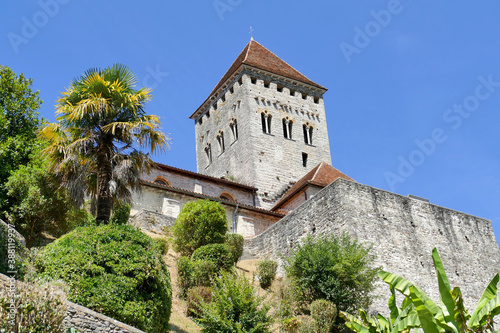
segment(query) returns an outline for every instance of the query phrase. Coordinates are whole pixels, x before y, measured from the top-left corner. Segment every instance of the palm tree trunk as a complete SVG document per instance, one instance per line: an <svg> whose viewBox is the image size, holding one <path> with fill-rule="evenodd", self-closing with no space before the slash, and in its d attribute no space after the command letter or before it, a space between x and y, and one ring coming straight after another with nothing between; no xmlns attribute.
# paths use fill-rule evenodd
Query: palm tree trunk
<svg viewBox="0 0 500 333"><path fill-rule="evenodd" d="M102 140L105 141L100 144L99 145L97 153L97 167L98 171L97 178L97 214L96 221L97 225L109 223L112 207L112 196L110 188L110 183L112 179L112 173L113 173L110 153L111 151L110 146L105 142L109 140Z"/></svg>

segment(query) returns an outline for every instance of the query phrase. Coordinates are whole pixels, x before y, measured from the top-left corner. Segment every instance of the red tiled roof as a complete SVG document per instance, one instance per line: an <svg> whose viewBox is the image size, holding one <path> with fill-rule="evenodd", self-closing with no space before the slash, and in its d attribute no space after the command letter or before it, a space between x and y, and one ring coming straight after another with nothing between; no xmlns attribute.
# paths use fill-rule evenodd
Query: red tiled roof
<svg viewBox="0 0 500 333"><path fill-rule="evenodd" d="M322 89L326 91L326 88L312 81L277 56L259 43L253 40L251 40L245 47L215 87L203 104L215 93L242 65L246 65L273 73L297 81ZM191 118L197 113L195 112L189 117Z"/></svg>
<svg viewBox="0 0 500 333"><path fill-rule="evenodd" d="M271 211L261 208L254 206L232 201L227 200L217 197L210 196L208 195L195 192L181 188L169 186L141 179L140 183L147 186L154 187L168 191L171 191L179 193L183 193L195 197L209 199L215 201L221 202L228 205L235 206L248 209L254 211L279 217L283 217L284 214L277 212Z"/></svg>
<svg viewBox="0 0 500 333"><path fill-rule="evenodd" d="M155 162L155 167L161 170L165 170L173 172L179 173L198 178L200 178L231 186L253 191L257 191L257 188L247 185L230 180L226 179L213 177L190 171L183 169L178 168Z"/></svg>
<svg viewBox="0 0 500 333"><path fill-rule="evenodd" d="M304 187L309 184L316 185L316 186L325 187L337 179L341 178L353 181L354 180L332 166L325 162L322 162L319 164L293 185L283 196L271 210L272 211L276 211L289 199Z"/></svg>

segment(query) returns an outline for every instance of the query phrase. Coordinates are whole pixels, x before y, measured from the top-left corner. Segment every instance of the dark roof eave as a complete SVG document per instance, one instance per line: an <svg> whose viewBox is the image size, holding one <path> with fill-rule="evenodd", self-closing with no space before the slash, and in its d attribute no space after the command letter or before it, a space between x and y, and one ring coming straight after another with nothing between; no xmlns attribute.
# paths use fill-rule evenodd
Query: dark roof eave
<svg viewBox="0 0 500 333"><path fill-rule="evenodd" d="M220 183L231 186L246 189L255 192L258 190L257 188L247 185L232 181L205 175L187 170L178 168L155 162L155 165L160 169L164 169L176 172L187 175L205 179Z"/></svg>
<svg viewBox="0 0 500 333"><path fill-rule="evenodd" d="M245 204L237 202L230 201L219 198L198 193L186 190L179 188L167 186L147 181L143 180L140 180L140 184L161 189L168 190L173 192L185 194L187 195L205 199L208 199L226 204L231 206L243 208L260 213L282 218L286 215L279 213L266 210Z"/></svg>

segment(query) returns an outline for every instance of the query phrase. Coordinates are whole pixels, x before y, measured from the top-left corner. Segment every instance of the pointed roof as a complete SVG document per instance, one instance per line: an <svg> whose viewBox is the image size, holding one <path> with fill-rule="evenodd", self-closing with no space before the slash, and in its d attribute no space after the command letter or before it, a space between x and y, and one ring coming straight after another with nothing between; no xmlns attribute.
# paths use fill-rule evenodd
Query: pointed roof
<svg viewBox="0 0 500 333"><path fill-rule="evenodd" d="M326 91L326 88L312 81L277 56L259 43L252 39L238 56L229 69L224 75L212 91L207 99L198 110L191 115L190 118L194 116L213 94L215 94L233 74L234 74L244 65L256 68L312 86Z"/></svg>
<svg viewBox="0 0 500 333"><path fill-rule="evenodd" d="M272 211L278 210L284 203L298 192L309 184L318 186L325 187L330 184L338 178L342 178L348 180L354 181L354 180L337 169L325 162L321 162L293 185L283 196L276 204L271 210Z"/></svg>

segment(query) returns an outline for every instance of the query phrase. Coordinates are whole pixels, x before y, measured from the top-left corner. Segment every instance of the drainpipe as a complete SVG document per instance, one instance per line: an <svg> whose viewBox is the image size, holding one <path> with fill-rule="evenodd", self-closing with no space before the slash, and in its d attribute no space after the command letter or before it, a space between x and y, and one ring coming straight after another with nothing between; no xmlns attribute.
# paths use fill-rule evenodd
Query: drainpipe
<svg viewBox="0 0 500 333"><path fill-rule="evenodd" d="M233 233L237 233L237 220L236 222L237 213L239 205L238 202L235 209L235 210L233 214Z"/></svg>

